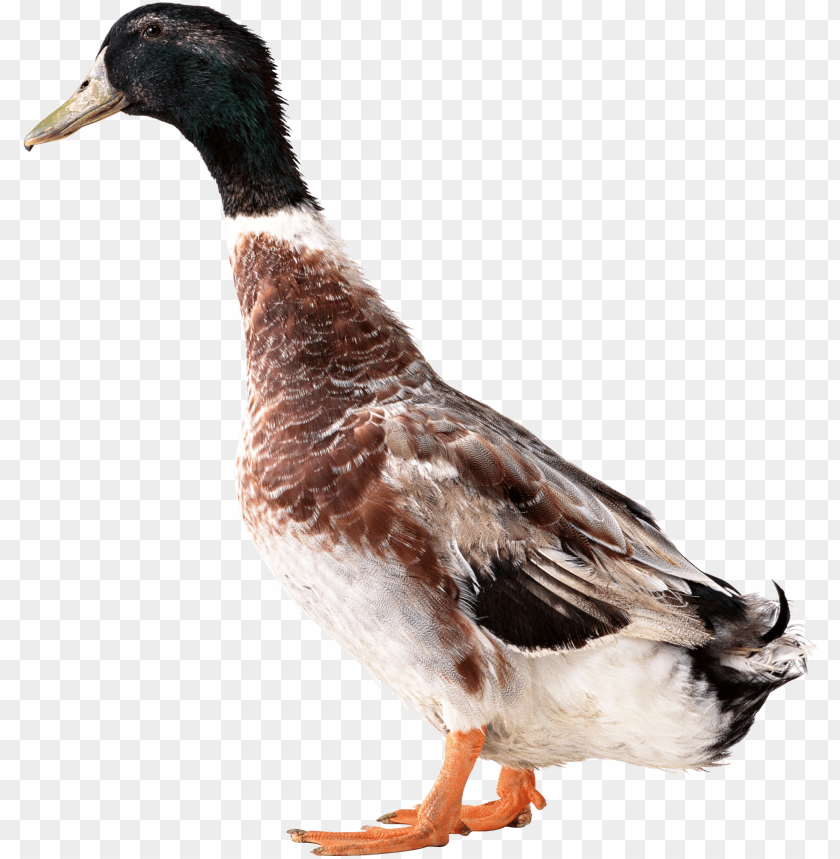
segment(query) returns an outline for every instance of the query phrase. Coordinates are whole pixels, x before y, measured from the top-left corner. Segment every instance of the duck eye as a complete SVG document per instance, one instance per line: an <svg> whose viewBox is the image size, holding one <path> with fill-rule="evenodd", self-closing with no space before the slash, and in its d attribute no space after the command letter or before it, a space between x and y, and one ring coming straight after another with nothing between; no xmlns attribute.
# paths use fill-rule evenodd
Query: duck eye
<svg viewBox="0 0 840 859"><path fill-rule="evenodd" d="M162 31L161 27L156 24L152 24L145 29L143 33L144 37L151 39L156 38L161 35Z"/></svg>
<svg viewBox="0 0 840 859"><path fill-rule="evenodd" d="M79 90L83 90L87 88L89 85L89 80L86 80L80 85Z"/></svg>

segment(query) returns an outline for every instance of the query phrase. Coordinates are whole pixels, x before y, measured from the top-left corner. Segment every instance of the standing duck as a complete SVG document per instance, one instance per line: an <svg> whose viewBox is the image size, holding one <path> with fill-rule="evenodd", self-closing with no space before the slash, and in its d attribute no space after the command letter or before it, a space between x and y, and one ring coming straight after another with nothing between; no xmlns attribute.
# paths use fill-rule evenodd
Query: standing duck
<svg viewBox="0 0 840 859"><path fill-rule="evenodd" d="M535 769L595 757L660 768L691 769L719 763L746 733L770 692L805 672L809 643L789 626L790 613L781 587L778 602L739 593L723 580L703 573L681 555L645 508L566 461L521 426L448 386L431 368L402 324L365 280L324 218L297 167L270 54L260 38L211 8L160 3L141 7L117 20L105 38L91 71L72 98L26 136L26 148L65 137L118 111L174 124L198 150L218 185L227 222L229 252L247 347L247 408L237 460L237 482L243 517L264 560L297 603L371 671L446 736L443 767L430 793L417 808L386 813L379 821L403 826L342 833L291 829L294 841L318 844L318 855L362 855L404 851L447 843L451 834L526 825L545 801L535 787ZM463 807L464 784L479 756L502 764L495 802Z"/></svg>

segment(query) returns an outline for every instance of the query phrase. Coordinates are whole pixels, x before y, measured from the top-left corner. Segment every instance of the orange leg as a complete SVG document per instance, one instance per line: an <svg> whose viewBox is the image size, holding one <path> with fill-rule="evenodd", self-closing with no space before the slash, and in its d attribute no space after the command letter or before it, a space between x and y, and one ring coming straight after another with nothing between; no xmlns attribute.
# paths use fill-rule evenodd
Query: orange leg
<svg viewBox="0 0 840 859"><path fill-rule="evenodd" d="M535 789L535 772L503 767L500 774L496 792L501 799L478 806L463 805L460 811L460 823L465 824L473 831L487 831L496 830L507 826L522 827L531 822L531 802L540 810L546 806L545 798ZM381 816L378 821L392 824L413 824L417 822L419 810L419 809L404 809Z"/></svg>
<svg viewBox="0 0 840 859"><path fill-rule="evenodd" d="M469 835L470 828L459 821L463 789L484 744L484 728L461 733L452 731L446 738L444 761L439 775L431 791L416 811L413 823L407 828L399 830L369 827L360 832L338 833L294 829L288 831L294 841L301 843L314 843L322 845L312 854L327 856L369 855L413 850L429 846L442 846L448 843L450 833Z"/></svg>

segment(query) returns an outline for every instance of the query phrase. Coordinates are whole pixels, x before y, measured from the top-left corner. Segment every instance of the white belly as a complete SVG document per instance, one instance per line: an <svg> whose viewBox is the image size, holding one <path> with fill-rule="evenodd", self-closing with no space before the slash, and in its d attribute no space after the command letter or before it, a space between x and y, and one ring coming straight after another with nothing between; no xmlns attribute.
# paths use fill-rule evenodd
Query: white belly
<svg viewBox="0 0 840 859"><path fill-rule="evenodd" d="M687 651L673 645L618 636L599 640L584 648L535 658L518 653L509 654L521 683L518 700L489 730L483 755L512 767L541 767L594 758L617 760L643 766L677 769L701 766L709 763L705 748L712 743L721 726L719 707L712 697L704 697L705 686L692 679Z"/></svg>

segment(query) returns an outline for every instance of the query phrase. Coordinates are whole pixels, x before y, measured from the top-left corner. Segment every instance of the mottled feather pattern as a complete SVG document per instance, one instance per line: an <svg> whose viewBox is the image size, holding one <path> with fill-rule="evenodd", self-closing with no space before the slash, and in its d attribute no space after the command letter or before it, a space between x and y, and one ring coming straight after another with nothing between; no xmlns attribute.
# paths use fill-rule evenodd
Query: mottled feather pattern
<svg viewBox="0 0 840 859"><path fill-rule="evenodd" d="M326 552L340 542L388 561L423 586L422 599L430 599L442 626L451 625L452 651L462 653L456 666L466 686L477 692L486 665L469 624L459 610L459 589L435 552L435 542L409 501L386 478L386 408L403 400L430 381L434 375L401 324L353 269L323 251L296 247L263 234L242 239L231 259L244 322L248 361L248 405L237 465L239 494L245 520L259 544L264 533L288 531Z"/></svg>
<svg viewBox="0 0 840 859"><path fill-rule="evenodd" d="M487 725L486 756L511 766L543 765L587 757L586 743L600 756L657 766L701 767L720 759L748 727L767 693L804 670L803 643L789 635L772 644L793 654L775 673L763 670L779 654L763 646L773 603L743 600L729 585L694 568L662 533L648 510L563 459L521 426L445 384L431 369L405 329L347 259L340 242L317 212L300 209L276 212L264 222L250 217L230 223L231 259L242 311L248 356L248 404L237 465L243 516L269 565L304 607L378 676L442 730ZM627 700L617 694L628 683L620 654L634 654L646 684L664 684L656 704L660 727L654 732L644 706L617 732ZM587 664L617 691L612 698L600 687L597 710L580 710L592 684ZM734 659L760 686L749 691L731 679L727 662ZM562 724L550 750L539 743ZM554 691L543 701L539 683Z"/></svg>
<svg viewBox="0 0 840 859"><path fill-rule="evenodd" d="M304 530L334 536L351 530L360 539L358 514L364 518L364 535L375 546L381 544L380 525L361 510L367 503L376 506L386 454L383 404L397 401L425 382L430 371L399 322L382 306L379 318L370 315L371 289L352 282L351 274L322 252L295 248L263 236L241 241L232 262L244 322L248 362L247 435L243 449L248 465L242 477L257 481L262 498L275 513L299 524Z"/></svg>
<svg viewBox="0 0 840 859"><path fill-rule="evenodd" d="M530 651L584 646L588 641L623 630L633 636L696 646L709 640L709 632L690 599L686 578L718 586L689 564L663 536L645 509L567 463L520 426L447 386L430 368L404 328L352 266L328 251L301 247L260 233L240 239L231 258L244 321L248 360L248 409L238 467L243 510L252 531L290 528L303 539L320 538L325 546L341 541L394 561L428 588L445 594L462 627L461 612L508 644ZM472 572L466 578L452 555L453 544Z"/></svg>

